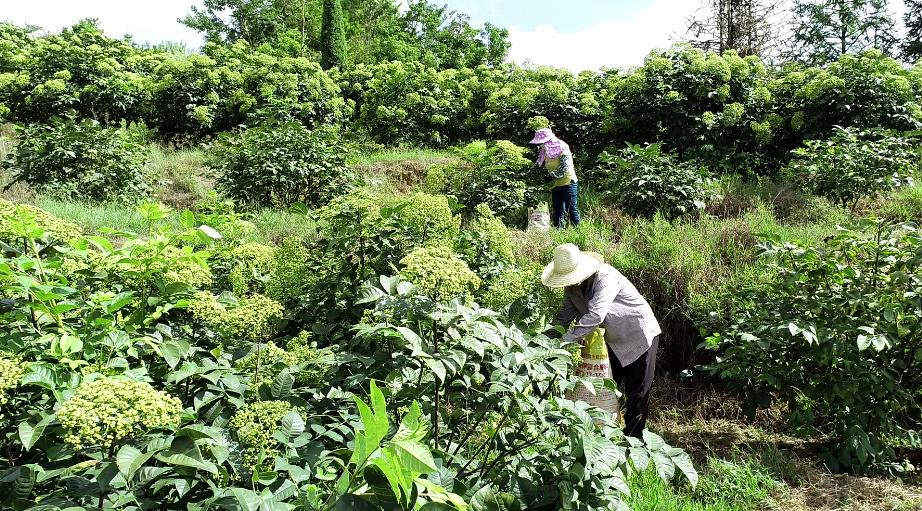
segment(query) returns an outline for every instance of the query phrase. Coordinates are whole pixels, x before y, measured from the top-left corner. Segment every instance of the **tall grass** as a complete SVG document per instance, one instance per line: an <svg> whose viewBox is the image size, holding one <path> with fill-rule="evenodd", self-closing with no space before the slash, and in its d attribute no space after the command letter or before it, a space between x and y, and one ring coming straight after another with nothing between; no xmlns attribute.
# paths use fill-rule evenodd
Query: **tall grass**
<svg viewBox="0 0 922 511"><path fill-rule="evenodd" d="M364 166L380 163L389 163L405 161L414 161L426 163L433 163L453 158L453 153L449 150L430 149L418 148L391 148L387 149L363 150L358 151L349 158L349 163L353 165Z"/></svg>
<svg viewBox="0 0 922 511"><path fill-rule="evenodd" d="M205 199L213 187L213 182L205 165L205 153L199 149L168 150L157 144L150 144L150 158L147 168L148 175L153 179L155 186L155 195L164 203L177 207L190 207Z"/></svg>

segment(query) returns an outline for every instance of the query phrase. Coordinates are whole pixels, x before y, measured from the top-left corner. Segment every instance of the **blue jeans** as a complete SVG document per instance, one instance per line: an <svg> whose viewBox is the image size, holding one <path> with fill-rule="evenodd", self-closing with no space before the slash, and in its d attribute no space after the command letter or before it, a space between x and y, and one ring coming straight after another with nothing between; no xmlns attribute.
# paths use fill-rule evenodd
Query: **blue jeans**
<svg viewBox="0 0 922 511"><path fill-rule="evenodd" d="M565 217L569 215L569 220L572 227L576 227L580 222L580 216L577 205L578 184L574 182L567 185L553 188L551 192L552 204L552 222L555 228L562 228Z"/></svg>

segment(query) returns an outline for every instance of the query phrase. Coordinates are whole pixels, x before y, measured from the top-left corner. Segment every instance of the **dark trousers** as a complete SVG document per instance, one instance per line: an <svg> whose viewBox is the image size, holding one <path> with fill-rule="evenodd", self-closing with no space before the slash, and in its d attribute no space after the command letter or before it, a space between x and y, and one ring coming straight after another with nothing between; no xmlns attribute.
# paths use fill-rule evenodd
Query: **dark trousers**
<svg viewBox="0 0 922 511"><path fill-rule="evenodd" d="M659 337L657 335L648 351L637 360L623 367L609 346L608 350L613 374L613 379L626 396L626 407L622 411L625 421L624 433L628 436L641 438L646 425L649 409L649 397L653 382L658 348Z"/></svg>
<svg viewBox="0 0 922 511"><path fill-rule="evenodd" d="M568 215L571 226L576 227L580 222L580 216L577 204L578 184L574 182L564 186L554 187L551 192L553 215L553 224L555 228L559 228L563 226L564 220Z"/></svg>

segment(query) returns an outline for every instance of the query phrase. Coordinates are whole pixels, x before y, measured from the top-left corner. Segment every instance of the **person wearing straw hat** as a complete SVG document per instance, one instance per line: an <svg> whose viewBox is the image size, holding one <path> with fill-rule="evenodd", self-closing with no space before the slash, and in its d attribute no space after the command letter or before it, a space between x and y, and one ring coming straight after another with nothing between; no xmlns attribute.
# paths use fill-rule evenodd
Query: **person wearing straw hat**
<svg viewBox="0 0 922 511"><path fill-rule="evenodd" d="M548 171L550 180L553 216L551 221L556 229L562 227L566 217L569 217L570 224L574 227L580 223L580 216L577 203L578 187L572 153L568 145L557 137L550 128L545 128L536 131L535 135L529 144L539 146L539 155L536 163L539 168L543 167Z"/></svg>
<svg viewBox="0 0 922 511"><path fill-rule="evenodd" d="M563 303L553 323L555 327L570 328L562 337L567 341L582 342L599 327L603 328L614 379L627 398L624 410L625 432L628 436L641 437L648 416L650 391L652 386L661 329L648 302L625 276L612 266L605 264L602 255L592 252L584 252L571 243L556 247L552 262L545 267L541 280L549 288L564 288ZM553 327L546 334L557 337L561 332Z"/></svg>

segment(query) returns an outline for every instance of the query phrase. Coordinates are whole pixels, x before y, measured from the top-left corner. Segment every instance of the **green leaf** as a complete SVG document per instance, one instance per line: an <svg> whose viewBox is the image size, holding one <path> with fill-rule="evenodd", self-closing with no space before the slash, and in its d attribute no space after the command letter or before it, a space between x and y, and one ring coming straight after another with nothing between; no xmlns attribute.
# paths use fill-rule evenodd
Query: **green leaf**
<svg viewBox="0 0 922 511"><path fill-rule="evenodd" d="M218 475L218 469L214 464L208 461L196 459L184 454L179 454L161 455L157 454L156 458L161 461L172 465L183 466L203 470L214 475Z"/></svg>
<svg viewBox="0 0 922 511"><path fill-rule="evenodd" d="M420 442L410 441L397 441L390 443L398 454L400 463L405 470L410 470L418 474L427 474L435 472L438 470L431 453L427 447Z"/></svg>
<svg viewBox="0 0 922 511"><path fill-rule="evenodd" d="M47 415L38 422L34 426L25 421L21 422L18 426L18 432L20 440L26 451L30 450L39 440L47 426L55 419L55 415Z"/></svg>
<svg viewBox="0 0 922 511"><path fill-rule="evenodd" d="M259 511L262 500L258 494L251 490L242 488L231 488L230 492L239 505L242 511Z"/></svg>
<svg viewBox="0 0 922 511"><path fill-rule="evenodd" d="M271 393L274 398L283 399L291 396L291 393L295 380L289 370L285 369L276 376L271 386Z"/></svg>

